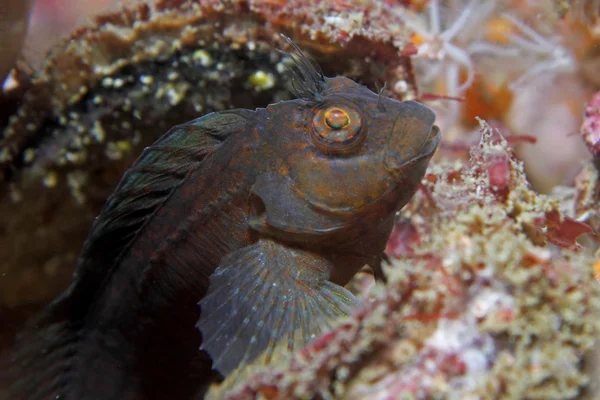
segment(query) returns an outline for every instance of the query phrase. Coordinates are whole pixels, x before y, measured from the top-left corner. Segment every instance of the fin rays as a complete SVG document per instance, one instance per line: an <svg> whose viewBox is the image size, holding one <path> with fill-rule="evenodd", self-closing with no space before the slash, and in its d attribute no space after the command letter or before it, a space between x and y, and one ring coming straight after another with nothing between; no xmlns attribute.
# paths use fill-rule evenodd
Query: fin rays
<svg viewBox="0 0 600 400"><path fill-rule="evenodd" d="M201 316L196 327L203 333L202 350L206 350L213 360L214 368L227 375L239 366L252 361L260 356L261 362L269 362L280 347L284 346L289 350L295 350L329 327L336 317L347 315L358 302L347 290L327 281L329 265L327 261L310 252L291 248L267 239L262 239L253 245L243 248L224 257L212 276L208 294L200 302Z"/></svg>

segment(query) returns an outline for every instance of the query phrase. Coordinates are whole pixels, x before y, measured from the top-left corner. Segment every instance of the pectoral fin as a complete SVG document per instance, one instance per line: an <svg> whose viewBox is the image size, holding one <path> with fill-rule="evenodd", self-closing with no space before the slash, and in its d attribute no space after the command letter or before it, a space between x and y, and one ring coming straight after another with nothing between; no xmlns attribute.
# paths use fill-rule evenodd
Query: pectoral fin
<svg viewBox="0 0 600 400"><path fill-rule="evenodd" d="M206 350L213 360L213 367L226 376L241 364L249 362L262 355L265 362L269 362L276 345L283 343L291 350L299 348L316 336L331 327L334 319L348 314L359 304L353 295L342 287L328 281L330 265L327 260L311 252L286 246L271 240L262 239L253 245L245 247L224 257L212 276L208 293L200 302L201 316L197 325L203 336L202 350Z"/></svg>

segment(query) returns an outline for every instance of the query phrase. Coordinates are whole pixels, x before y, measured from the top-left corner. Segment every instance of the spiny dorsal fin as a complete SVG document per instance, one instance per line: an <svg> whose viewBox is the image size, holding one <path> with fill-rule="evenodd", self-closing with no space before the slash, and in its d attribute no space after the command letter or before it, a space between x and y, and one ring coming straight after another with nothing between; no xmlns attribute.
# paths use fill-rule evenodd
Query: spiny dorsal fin
<svg viewBox="0 0 600 400"><path fill-rule="evenodd" d="M81 254L73 283L68 290L48 307L21 336L17 346L16 356L10 368L10 374L16 378L11 399L41 400L60 395L64 398L70 398L68 386L73 384L74 364L78 351L78 342L84 336L86 315L94 300L103 289L103 284L118 265L121 257L144 226L190 173L200 167L205 159L210 156L229 135L244 128L253 112L248 110L233 110L210 114L173 128L151 146L147 148L124 176L95 222Z"/></svg>
<svg viewBox="0 0 600 400"><path fill-rule="evenodd" d="M114 263L119 255L135 236L142 227L164 203L175 189L185 180L189 173L197 169L201 164L230 134L243 128L253 112L246 110L232 110L223 112L212 113L173 128L151 146L145 149L141 156L126 173L115 191L108 200L100 215L96 220L81 255L80 263L84 265L89 263L85 259L91 259L93 264L99 264L94 260L103 259L98 267L103 268Z"/></svg>

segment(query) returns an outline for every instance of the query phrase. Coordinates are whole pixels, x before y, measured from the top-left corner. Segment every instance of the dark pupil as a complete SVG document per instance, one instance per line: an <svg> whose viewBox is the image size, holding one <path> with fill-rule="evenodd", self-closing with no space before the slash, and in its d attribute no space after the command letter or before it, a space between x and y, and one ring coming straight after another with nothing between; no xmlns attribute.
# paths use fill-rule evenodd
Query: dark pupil
<svg viewBox="0 0 600 400"><path fill-rule="evenodd" d="M340 129L346 126L349 122L349 118L346 112L342 110L338 109L332 109L327 111L325 117L326 123L330 128L335 129Z"/></svg>

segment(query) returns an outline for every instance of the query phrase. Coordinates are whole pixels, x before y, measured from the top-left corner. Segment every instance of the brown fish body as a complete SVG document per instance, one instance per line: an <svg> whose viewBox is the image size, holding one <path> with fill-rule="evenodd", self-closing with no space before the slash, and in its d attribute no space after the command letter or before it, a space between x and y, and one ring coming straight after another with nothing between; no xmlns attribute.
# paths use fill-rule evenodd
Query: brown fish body
<svg viewBox="0 0 600 400"><path fill-rule="evenodd" d="M334 316L346 314L355 301L342 287L364 264L376 266L391 230L395 212L411 198L440 139L431 111L415 102L399 102L382 97L346 78L326 79L296 53L297 76L303 85L298 100L283 102L256 111L240 110L214 113L174 128L146 151L124 177L97 220L81 254L73 285L37 320L37 331L27 334L17 368L22 377L16 385L16 399L136 399L193 398L218 375L211 368L225 374L265 353L267 362L277 341L286 340L289 348L298 347L323 330Z"/></svg>
<svg viewBox="0 0 600 400"><path fill-rule="evenodd" d="M223 158L236 153L224 145L207 163L204 169L192 173L146 225L144 234L137 237L94 303L94 312L88 311L88 318L94 325L94 337L82 347L90 348L89 360L81 358L81 364L75 367L78 382L89 381L94 393L112 390L97 398L126 398L137 399L190 398L208 376L215 377L210 371L210 361L206 355L198 352L201 341L200 332L193 328L199 316L198 301L207 293L209 277L223 256L236 249L256 241L256 235L248 229L246 221L249 206L244 201L248 196L252 174L242 174L234 169L227 168L228 164ZM90 360L107 357L106 365L118 365L125 373L112 369L115 375L110 386L96 378L100 375L106 375L104 363L95 371L90 365ZM120 348L101 348L107 338L112 338ZM80 393L74 392L73 398L89 398L88 386ZM113 383L122 379L121 386ZM126 353L131 353L131 357L123 358ZM130 397L122 396L128 390ZM94 387L98 383L103 387Z"/></svg>

